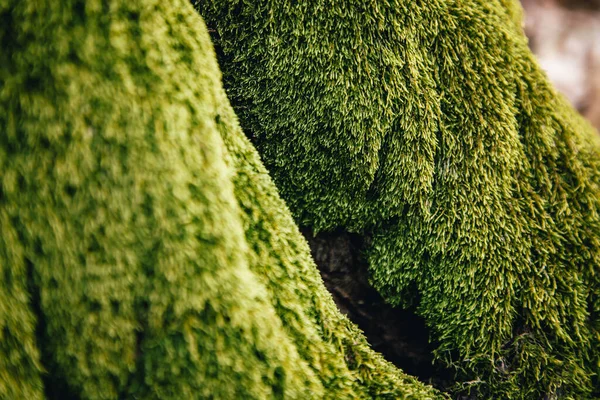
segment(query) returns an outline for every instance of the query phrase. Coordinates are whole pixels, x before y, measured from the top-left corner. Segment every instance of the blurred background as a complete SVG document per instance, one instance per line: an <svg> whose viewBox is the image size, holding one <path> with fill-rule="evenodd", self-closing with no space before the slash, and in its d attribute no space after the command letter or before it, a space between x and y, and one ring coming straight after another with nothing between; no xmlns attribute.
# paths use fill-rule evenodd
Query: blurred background
<svg viewBox="0 0 600 400"><path fill-rule="evenodd" d="M600 0L521 0L525 13L525 30L528 37L530 47L537 56L541 65L546 71L551 81L600 132Z"/></svg>

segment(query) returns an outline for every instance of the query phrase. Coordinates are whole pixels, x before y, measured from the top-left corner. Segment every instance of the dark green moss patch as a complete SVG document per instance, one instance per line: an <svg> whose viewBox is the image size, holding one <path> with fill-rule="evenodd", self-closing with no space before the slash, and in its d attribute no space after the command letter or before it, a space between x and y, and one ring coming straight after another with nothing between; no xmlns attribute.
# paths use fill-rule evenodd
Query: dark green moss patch
<svg viewBox="0 0 600 400"><path fill-rule="evenodd" d="M402 307L417 305L438 344L435 357L458 372L457 392L477 392L484 398L600 397L598 375L600 351L600 149L599 136L550 85L530 52L520 28L520 5L510 0L344 1L279 2L223 1L197 2L196 7L218 34L225 85L244 129L249 132L278 187L298 222L317 231L343 229L374 238L367 252L372 284L389 303Z"/></svg>

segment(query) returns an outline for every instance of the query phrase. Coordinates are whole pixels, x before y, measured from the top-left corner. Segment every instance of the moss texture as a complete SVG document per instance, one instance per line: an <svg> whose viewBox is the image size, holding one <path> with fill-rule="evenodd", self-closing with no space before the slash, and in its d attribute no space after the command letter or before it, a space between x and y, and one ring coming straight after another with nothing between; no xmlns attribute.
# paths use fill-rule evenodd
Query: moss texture
<svg viewBox="0 0 600 400"><path fill-rule="evenodd" d="M155 399L380 398L439 398L438 392L401 372L372 351L360 331L339 313L321 281L306 244L254 150L241 131L222 88L214 52L204 23L188 2L100 0L30 1L2 0L0 4L0 270L0 399L35 399L52 398L109 399L126 398Z"/></svg>
<svg viewBox="0 0 600 400"><path fill-rule="evenodd" d="M298 222L318 230L342 228L372 236L368 257L372 283L393 305L412 306L425 317L438 344L437 359L457 368L457 392L475 390L484 398L585 398L599 395L600 334L600 144L597 133L554 91L532 56L520 28L521 9L509 0L343 1L278 2L221 0L196 2L196 7L216 32L225 85L244 130L250 135Z"/></svg>

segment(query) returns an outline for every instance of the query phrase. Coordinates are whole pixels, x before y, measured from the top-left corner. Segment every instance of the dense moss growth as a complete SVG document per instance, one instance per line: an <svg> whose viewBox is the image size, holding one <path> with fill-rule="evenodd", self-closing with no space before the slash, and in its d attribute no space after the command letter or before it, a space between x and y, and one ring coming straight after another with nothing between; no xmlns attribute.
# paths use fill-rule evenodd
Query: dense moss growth
<svg viewBox="0 0 600 400"><path fill-rule="evenodd" d="M427 320L435 340L440 342L437 358L457 368L457 391L474 389L484 398L582 398L600 395L597 375L600 363L600 143L596 132L555 92L535 62L520 28L520 6L509 0L343 1L280 2L198 1L196 7L215 30L226 87L245 131L251 135L283 196L300 223L320 230L341 227L373 237L368 254L373 285L393 304L415 307Z"/></svg>
<svg viewBox="0 0 600 400"><path fill-rule="evenodd" d="M222 88L215 56L204 24L188 2L76 0L16 1L0 1L0 244L0 398L33 400L47 398L115 399L120 398L162 399L373 398L438 398L436 391L399 371L370 349L360 331L339 313L321 281L306 244L254 150L241 131Z"/></svg>
<svg viewBox="0 0 600 400"><path fill-rule="evenodd" d="M223 94L219 116L219 130L230 155L229 162L235 171L233 178L236 197L243 211L242 219L250 249L248 256L250 267L267 290L269 298L282 322L286 332L292 339L302 358L317 374L325 391L323 397L332 399L345 398L410 398L421 399L442 397L432 389L403 374L371 349L360 331L339 312L323 284L319 273L310 256L308 245L300 233L290 213L261 162L257 152L243 134L228 102ZM308 398L320 398L321 394L314 390Z"/></svg>

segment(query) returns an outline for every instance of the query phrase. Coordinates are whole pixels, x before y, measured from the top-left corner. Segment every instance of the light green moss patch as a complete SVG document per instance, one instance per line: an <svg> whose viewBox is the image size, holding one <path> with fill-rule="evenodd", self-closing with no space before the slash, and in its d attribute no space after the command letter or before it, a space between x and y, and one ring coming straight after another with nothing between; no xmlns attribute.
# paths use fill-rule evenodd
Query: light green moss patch
<svg viewBox="0 0 600 400"><path fill-rule="evenodd" d="M98 399L136 398L179 399L438 398L436 391L397 370L372 351L357 328L340 315L323 285L305 243L252 146L245 140L223 91L213 49L203 22L187 1L4 1L0 5L0 233L0 398L21 399L65 398Z"/></svg>

